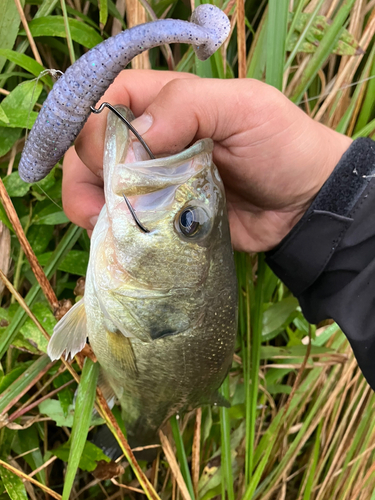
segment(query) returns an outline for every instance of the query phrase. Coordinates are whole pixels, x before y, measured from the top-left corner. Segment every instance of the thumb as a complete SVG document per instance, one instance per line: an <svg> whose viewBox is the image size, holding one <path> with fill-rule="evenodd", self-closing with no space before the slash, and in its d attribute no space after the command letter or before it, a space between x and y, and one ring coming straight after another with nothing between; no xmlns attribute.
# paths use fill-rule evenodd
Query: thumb
<svg viewBox="0 0 375 500"><path fill-rule="evenodd" d="M242 117L238 116L241 103L243 108L243 99L249 99L249 93L253 94L253 86L249 85L249 81L202 79L178 79L170 82L164 86L151 104L147 107L142 115L134 120L132 124L144 139L154 154L173 154L182 150L196 140L209 137L218 142L224 140L244 128L246 113L242 113Z"/></svg>

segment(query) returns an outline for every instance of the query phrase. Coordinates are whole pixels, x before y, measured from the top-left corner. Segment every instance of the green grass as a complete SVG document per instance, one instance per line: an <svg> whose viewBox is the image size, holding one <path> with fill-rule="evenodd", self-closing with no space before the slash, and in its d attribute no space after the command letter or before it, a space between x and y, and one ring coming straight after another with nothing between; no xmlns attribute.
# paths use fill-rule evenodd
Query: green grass
<svg viewBox="0 0 375 500"><path fill-rule="evenodd" d="M345 338L335 323L310 327L288 290L267 267L262 256L236 254L239 289L239 329L234 364L221 390L232 408L203 407L201 425L196 427L195 411L171 421L165 432L180 469L180 478L162 451L154 464L136 463L109 466L103 453L85 441L91 422L96 367L90 360L67 367L59 361L51 364L45 354L47 342L44 335L50 335L57 320L27 261L11 223L0 202L0 256L9 252L11 264L5 271L16 290L11 292L6 288L0 292L0 499L45 499L48 486L57 498L87 499L134 498L135 492L118 485L147 490L147 498L182 499L177 482L182 480L190 497L205 500L220 496L232 500L367 500L375 498L375 427L373 421L374 396L361 375ZM63 71L90 47L111 34L113 18L122 19L113 1L29 0L23 8L43 64L36 61L12 0L6 0L0 26L0 173L24 231L59 300L77 300L77 279L85 275L89 249L88 236L68 222L61 209L61 170L58 166L44 181L31 186L20 181L16 172L24 137L23 127L34 119L54 82L49 75L42 76L37 87L29 81L50 66ZM267 82L282 91L312 117L351 136L375 136L375 42L369 0L341 0L326 19L332 1L294 0L293 5L287 0L245 1L247 76ZM228 78L237 77L237 33L235 25L228 47L204 63L197 61L190 47L172 48L177 71L191 71L203 77ZM169 8L168 15L187 19L190 9L180 0L161 0L149 4L159 18ZM95 405L129 456L121 429L119 409L113 418L97 397ZM168 68L161 48L150 52L152 68ZM116 480L104 479L100 472L111 467ZM6 227L10 230L10 246L2 248ZM200 443L198 456L192 460L193 442ZM27 95L36 102L32 110L24 99ZM230 2L218 0L215 4L226 9ZM83 382L75 399L79 376ZM20 476L32 478L34 483L24 482ZM198 495L193 493L198 474Z"/></svg>

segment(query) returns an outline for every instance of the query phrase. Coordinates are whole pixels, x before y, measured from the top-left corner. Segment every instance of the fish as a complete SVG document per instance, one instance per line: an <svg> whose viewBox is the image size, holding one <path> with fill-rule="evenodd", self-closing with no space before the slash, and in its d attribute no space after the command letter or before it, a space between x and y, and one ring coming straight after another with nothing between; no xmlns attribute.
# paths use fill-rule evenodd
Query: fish
<svg viewBox="0 0 375 500"><path fill-rule="evenodd" d="M100 384L107 400L112 404L117 400L120 404L129 442L132 447L156 443L158 431L171 416L205 405L227 405L218 391L231 366L237 331L237 284L223 184L218 171L212 160L213 143L211 139L200 140L187 149L175 155L150 160L143 148L115 114L108 113L103 164L105 203L92 234L84 297L58 323L48 346L50 359L58 359L64 352L66 358L72 357L84 347L87 338L101 367ZM141 230L128 209L127 199L148 232ZM127 107L117 106L117 110L130 122L134 117Z"/></svg>

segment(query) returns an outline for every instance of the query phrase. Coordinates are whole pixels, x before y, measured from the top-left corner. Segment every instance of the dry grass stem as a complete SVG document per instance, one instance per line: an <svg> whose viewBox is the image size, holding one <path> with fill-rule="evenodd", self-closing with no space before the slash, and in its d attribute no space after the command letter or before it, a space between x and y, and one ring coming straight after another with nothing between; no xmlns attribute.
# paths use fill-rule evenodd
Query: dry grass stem
<svg viewBox="0 0 375 500"><path fill-rule="evenodd" d="M38 481L34 479L28 475L0 459L0 466L1 466L13 473L19 477L37 486L46 493L52 497L58 500L61 500L62 497L58 494L49 488Z"/></svg>
<svg viewBox="0 0 375 500"><path fill-rule="evenodd" d="M23 27L25 31L31 48L36 61L41 65L43 65L42 61L37 48L34 40L29 28L23 9L20 0L14 0L16 6L22 23Z"/></svg>
<svg viewBox="0 0 375 500"><path fill-rule="evenodd" d="M192 451L192 480L195 497L198 498L198 486L200 474L200 451L201 431L202 413L202 409L198 408L196 411Z"/></svg>
<svg viewBox="0 0 375 500"><path fill-rule="evenodd" d="M99 387L97 387L97 394L96 401L98 405L97 409L102 417L106 420L107 424L118 442L127 459L130 463L138 479L143 483L145 490L144 490L150 500L160 500L160 499L153 487L139 465L125 437L111 411Z"/></svg>
<svg viewBox="0 0 375 500"><path fill-rule="evenodd" d="M28 476L31 477L35 476L37 474L41 471L48 467L50 465L56 460L57 460L57 456L53 456L42 465L36 469L31 472Z"/></svg>
<svg viewBox="0 0 375 500"><path fill-rule="evenodd" d="M17 146L15 143L12 148L10 153L10 157L7 170L7 176L11 174L12 172L15 159L17 152Z"/></svg>
<svg viewBox="0 0 375 500"><path fill-rule="evenodd" d="M238 78L246 78L246 43L245 20L245 0L237 0L237 36L238 58Z"/></svg>
<svg viewBox="0 0 375 500"><path fill-rule="evenodd" d="M27 305L22 296L16 291L11 283L4 274L0 268L0 278L5 285L28 315L32 320L46 339L49 340L50 336L43 327Z"/></svg>
<svg viewBox="0 0 375 500"><path fill-rule="evenodd" d="M160 430L159 435L162 447L166 458L170 467L173 476L177 484L182 496L184 500L191 500L191 498L179 467L176 458L169 441L165 434Z"/></svg>
<svg viewBox="0 0 375 500"><path fill-rule="evenodd" d="M138 0L126 0L126 14L128 29L139 24L143 24L147 21L146 14L146 10ZM132 59L131 63L132 69L151 69L151 66L149 56L149 51L145 51Z"/></svg>
<svg viewBox="0 0 375 500"><path fill-rule="evenodd" d="M11 241L10 232L8 228L0 221L0 269L5 276L8 274L10 266L11 261L10 257L11 247ZM0 283L0 296L4 289L5 285L2 280Z"/></svg>
<svg viewBox="0 0 375 500"><path fill-rule="evenodd" d="M339 72L334 85L326 99L315 116L316 121L320 121L323 117L328 108L332 103L335 98L337 98L336 94L340 88L351 81L357 69L363 58L363 54L355 56L352 56L344 68ZM371 15L359 44L363 50L366 51L375 33L375 10ZM338 98L335 104L337 107L345 95L343 92ZM328 123L330 126L334 115L332 115Z"/></svg>

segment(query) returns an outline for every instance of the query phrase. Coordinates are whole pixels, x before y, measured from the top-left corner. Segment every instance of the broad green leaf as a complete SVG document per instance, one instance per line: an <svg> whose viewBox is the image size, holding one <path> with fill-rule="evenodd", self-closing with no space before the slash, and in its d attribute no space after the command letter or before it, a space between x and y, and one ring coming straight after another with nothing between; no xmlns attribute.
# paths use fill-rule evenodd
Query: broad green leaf
<svg viewBox="0 0 375 500"><path fill-rule="evenodd" d="M0 106L0 121L6 123L4 124L9 124L9 119L6 114L1 105Z"/></svg>
<svg viewBox="0 0 375 500"><path fill-rule="evenodd" d="M110 463L110 458L105 455L102 450L89 441L86 441L79 463L79 468L89 472L93 471L96 467L98 462L103 460ZM71 449L70 442L68 441L61 446L53 450L52 453L63 461L68 462Z"/></svg>
<svg viewBox="0 0 375 500"><path fill-rule="evenodd" d="M10 122L6 127L19 128L31 128L35 121L38 114L32 110L44 86L40 82L32 81L28 81L20 84L2 101L2 105L3 109L9 118ZM0 129L0 134L2 134L2 130Z"/></svg>
<svg viewBox="0 0 375 500"><path fill-rule="evenodd" d="M27 500L28 498L22 479L12 472L0 466L0 475L7 492L11 500Z"/></svg>
<svg viewBox="0 0 375 500"><path fill-rule="evenodd" d="M36 215L33 219L33 223L37 225L54 225L61 224L69 222L69 220L63 211L62 210L60 211L56 211L52 213L47 213L45 214L42 212ZM52 207L56 210L57 207Z"/></svg>
<svg viewBox="0 0 375 500"><path fill-rule="evenodd" d="M286 321L291 314L295 311L298 306L298 300L293 297L289 297L273 304L264 312L263 319L263 324L262 335L265 336L276 330L282 326Z"/></svg>
<svg viewBox="0 0 375 500"><path fill-rule="evenodd" d="M24 454L24 459L33 470L34 470L42 466L44 462L40 448L39 436L35 425L34 425L26 429L17 431L17 435L12 444L12 449L15 451L17 455ZM38 474L38 480L45 484L46 484L45 477L45 470L41 470Z"/></svg>
<svg viewBox="0 0 375 500"><path fill-rule="evenodd" d="M47 399L39 404L38 406L40 413L46 415L56 422L56 425L58 426L73 427L73 419L74 415L77 410L74 405L70 405L67 412L63 409L59 400L51 399ZM103 423L103 419L99 417L95 416L94 417L90 416L89 421L89 425L99 425Z"/></svg>
<svg viewBox="0 0 375 500"><path fill-rule="evenodd" d="M89 257L89 253L85 251L75 250L71 250L67 255L63 262L59 265L59 270L73 274L81 276L85 276L86 274Z"/></svg>
<svg viewBox="0 0 375 500"><path fill-rule="evenodd" d="M12 48L16 40L20 23L20 19L18 11L14 0L2 0L1 4L0 27L0 48L8 49ZM6 59L0 56L0 73L4 66ZM24 0L21 0L21 5L24 6Z"/></svg>
<svg viewBox="0 0 375 500"><path fill-rule="evenodd" d="M33 362L29 362L26 364L24 363L19 366L15 368L10 372L1 378L0 387L0 394L2 394L22 373L26 371L27 367Z"/></svg>
<svg viewBox="0 0 375 500"><path fill-rule="evenodd" d="M84 364L78 390L74 415L74 421L70 438L71 446L68 462L63 491L62 500L69 500L71 490L85 445L90 424L93 408L96 392L96 386L99 373L99 363L94 363L91 359L86 358Z"/></svg>
<svg viewBox="0 0 375 500"><path fill-rule="evenodd" d="M5 154L9 152L15 143L19 138L21 134L22 130L21 128L0 128L0 156L4 156ZM1 127L1 122L0 125Z"/></svg>
<svg viewBox="0 0 375 500"><path fill-rule="evenodd" d="M72 274L76 274L80 276L86 276L89 254L87 251L71 250L64 259L57 269L64 272L68 272ZM50 258L51 252L47 252L44 254L38 255L38 259L42 267L47 261Z"/></svg>
<svg viewBox="0 0 375 500"><path fill-rule="evenodd" d="M53 236L54 227L45 225L32 225L29 229L27 233L27 238L35 253L38 254L44 252L47 247Z"/></svg>
<svg viewBox="0 0 375 500"><path fill-rule="evenodd" d="M20 333L25 340L42 352L46 352L47 348L48 342L38 328L30 318L28 318L22 327ZM43 303L35 303L31 309L34 314L44 328L51 337L54 327L57 322L48 306Z"/></svg>
<svg viewBox="0 0 375 500"><path fill-rule="evenodd" d="M63 16L46 16L32 20L29 24L30 31L34 37L44 36L59 37L66 38L66 34ZM69 18L69 24L71 36L73 40L87 48L92 48L103 41L102 37L91 27L82 22L75 19ZM25 34L23 30L20 34Z"/></svg>
<svg viewBox="0 0 375 500"><path fill-rule="evenodd" d="M13 50L0 48L0 57L2 56L17 65L21 67L32 74L37 77L46 69L32 58L24 54L22 54ZM41 81L43 81L50 87L52 87L52 80L50 76L46 75L47 76L41 77Z"/></svg>
<svg viewBox="0 0 375 500"><path fill-rule="evenodd" d="M64 413L64 417L68 415L69 408L73 403L73 398L74 394L72 389L73 383L72 386L66 387L61 390L57 393L57 396L61 405L61 407ZM55 380L54 378L53 384L56 389L60 387L66 383L72 380L72 376L67 370L59 375Z"/></svg>
<svg viewBox="0 0 375 500"><path fill-rule="evenodd" d="M30 189L31 185L23 181L20 177L17 171L15 171L8 176L3 179L3 181L8 193L12 197L22 197L26 195Z"/></svg>
<svg viewBox="0 0 375 500"><path fill-rule="evenodd" d="M62 427L60 426L72 427L73 423L73 417L74 409L73 405L70 404L68 412L64 411L59 400L47 399L39 404L38 406L40 413L46 415L56 422L56 425Z"/></svg>

